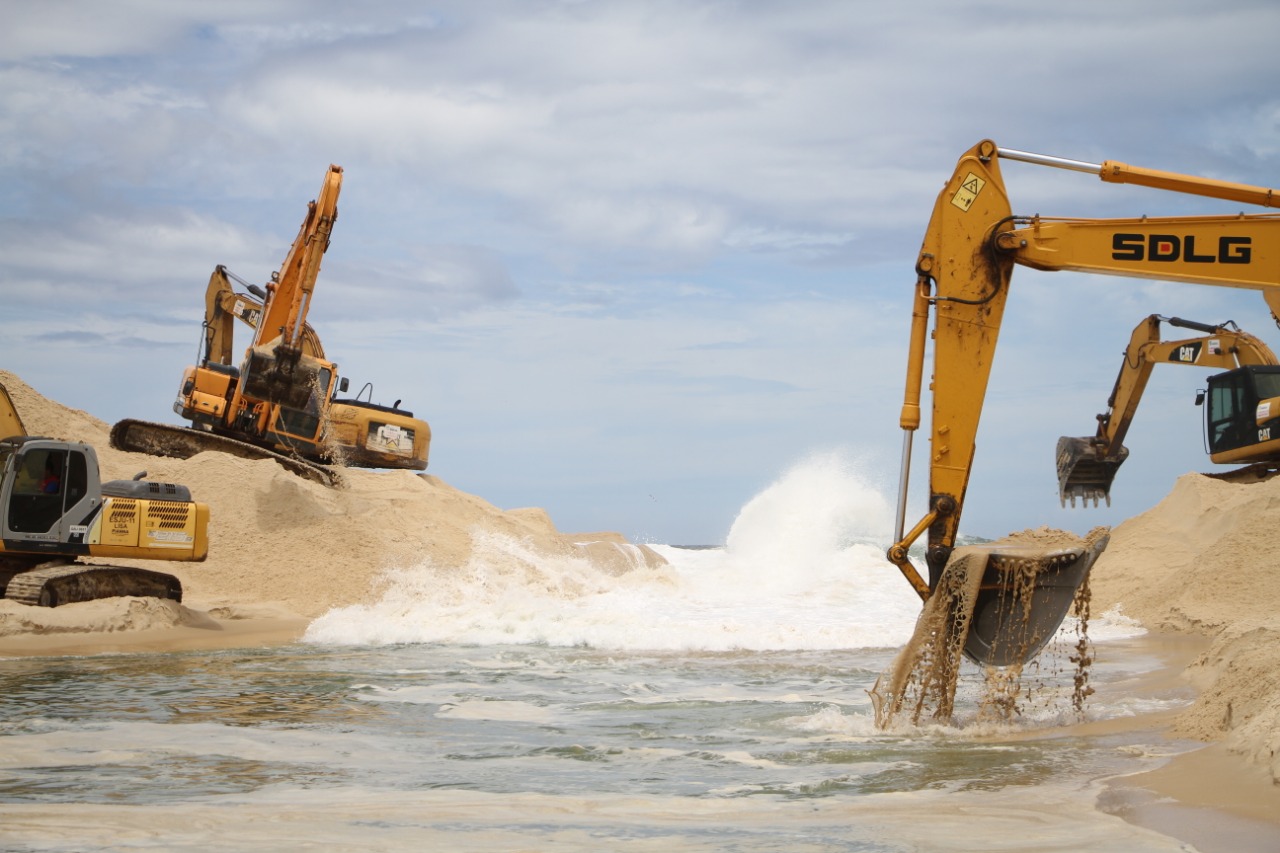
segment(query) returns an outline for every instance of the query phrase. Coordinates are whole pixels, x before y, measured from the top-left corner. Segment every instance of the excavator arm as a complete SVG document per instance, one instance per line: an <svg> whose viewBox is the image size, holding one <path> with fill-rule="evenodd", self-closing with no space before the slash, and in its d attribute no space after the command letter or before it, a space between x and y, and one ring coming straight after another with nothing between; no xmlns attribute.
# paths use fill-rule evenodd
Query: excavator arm
<svg viewBox="0 0 1280 853"><path fill-rule="evenodd" d="M330 396L335 373L333 364L304 354L302 336L322 258L328 247L337 215L337 203L342 181L342 167L331 164L318 197L308 205L308 212L280 268L266 288L266 296L261 317L241 371L242 379L237 395L295 409L304 409L313 396Z"/></svg>
<svg viewBox="0 0 1280 853"><path fill-rule="evenodd" d="M1098 426L1094 437L1060 437L1056 453L1060 498L1064 507L1069 499L1073 507L1079 498L1087 505L1091 500L1095 506L1101 498L1110 503L1110 487L1118 469L1129 455L1123 443L1153 369L1158 364L1180 364L1227 371L1245 365L1276 365L1277 361L1274 353L1258 338L1235 327L1233 323L1213 325L1152 314L1135 327L1107 405L1107 411L1097 416ZM1171 326L1204 332L1204 336L1170 341L1161 341L1160 326L1163 321Z"/></svg>
<svg viewBox="0 0 1280 853"><path fill-rule="evenodd" d="M319 271L322 257L328 248L338 213L337 206L343 171L339 165L329 165L319 196L308 205L308 213L273 282L268 285L263 319L254 340L255 346L269 343L278 337L287 345L297 346L306 319Z"/></svg>
<svg viewBox="0 0 1280 853"><path fill-rule="evenodd" d="M1261 290L1274 315L1280 315L1280 218L1271 214L1096 220L1014 216L1001 171L1002 159L1096 173L1103 181L1133 183L1178 192L1273 206L1280 200L1272 190L1132 167L1110 161L1097 165L1005 149L986 139L964 153L937 199L916 264L916 279L904 401L899 421L904 433L895 543L887 555L926 602L950 566L974 459L978 427L1014 265L1050 270L1072 270ZM1103 544L1069 559L1058 553L1052 561L1058 580L1045 576L1026 614L984 615L983 608L1005 595L1014 580L1000 566L1014 563L993 550L981 587L964 652L977 661L1000 665L1032 659L1061 621ZM921 394L929 336L933 337L928 510L908 532L905 523L913 435L921 423ZM927 584L907 557L910 546L926 533ZM1006 634L1021 638L1018 651L998 651ZM1038 640L1024 643L1032 621Z"/></svg>
<svg viewBox="0 0 1280 853"><path fill-rule="evenodd" d="M978 425L1003 315L1013 263L1007 254L993 250L994 230L1012 218L994 143L984 141L964 154L937 200L916 265L916 282L905 393L900 423L904 432L903 465L897 517L898 542L888 554L922 598L927 600L953 549L972 465ZM929 511L906 537L902 534L913 436L921 421L920 400L930 314L934 314L930 481ZM907 558L907 548L927 529L929 546L926 556L931 581L926 585Z"/></svg>

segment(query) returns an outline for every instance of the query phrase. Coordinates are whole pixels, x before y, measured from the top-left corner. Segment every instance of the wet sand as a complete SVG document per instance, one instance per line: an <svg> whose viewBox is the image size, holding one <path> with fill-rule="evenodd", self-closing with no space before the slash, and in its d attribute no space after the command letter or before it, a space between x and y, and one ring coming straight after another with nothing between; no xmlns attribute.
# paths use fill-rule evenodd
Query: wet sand
<svg viewBox="0 0 1280 853"><path fill-rule="evenodd" d="M1149 828L1192 844L1200 853L1237 853L1241 851L1280 851L1280 787L1273 784L1268 770L1231 752L1221 742L1188 748L1188 740L1178 740L1175 730L1180 711L1172 710L1138 716L1088 722L1062 730L1064 734L1087 735L1126 731L1149 734L1151 750L1167 749L1171 757L1158 769L1112 778L1099 799L1099 808L1139 826ZM1153 634L1104 646L1102 655L1157 655L1161 664L1127 686L1134 694L1153 695L1192 690L1187 670L1210 649L1210 639L1195 634L1170 632Z"/></svg>
<svg viewBox="0 0 1280 853"><path fill-rule="evenodd" d="M307 627L307 620L296 617L215 620L198 626L182 625L112 632L24 634L0 637L0 657L67 656L132 653L166 653L272 647L298 641Z"/></svg>

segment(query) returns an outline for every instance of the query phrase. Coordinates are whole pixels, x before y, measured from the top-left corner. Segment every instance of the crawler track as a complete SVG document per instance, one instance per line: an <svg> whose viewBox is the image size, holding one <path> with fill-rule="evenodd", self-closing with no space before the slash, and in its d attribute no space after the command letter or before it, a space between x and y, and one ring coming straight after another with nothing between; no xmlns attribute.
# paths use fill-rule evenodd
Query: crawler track
<svg viewBox="0 0 1280 853"><path fill-rule="evenodd" d="M8 582L4 598L28 605L54 607L64 604L121 596L154 597L180 602L182 598L181 582L174 576L150 570L108 565L91 565L54 561L42 564L33 569L15 574Z"/></svg>
<svg viewBox="0 0 1280 853"><path fill-rule="evenodd" d="M1277 471L1280 470L1280 463L1268 462L1262 462L1227 471L1205 473L1204 476L1235 483L1256 483L1265 481L1276 475Z"/></svg>
<svg viewBox="0 0 1280 853"><path fill-rule="evenodd" d="M212 433L185 427L127 419L116 423L111 430L110 444L115 449L154 455L185 459L206 451L216 451L251 460L272 459L292 473L329 487L339 487L342 483L340 474L328 467L262 448L252 444Z"/></svg>

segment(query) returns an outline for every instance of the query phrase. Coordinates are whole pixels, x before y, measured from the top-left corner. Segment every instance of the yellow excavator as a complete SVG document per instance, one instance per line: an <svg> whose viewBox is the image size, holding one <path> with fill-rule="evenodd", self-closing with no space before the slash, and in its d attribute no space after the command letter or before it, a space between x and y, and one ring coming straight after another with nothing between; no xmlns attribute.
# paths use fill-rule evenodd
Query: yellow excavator
<svg viewBox="0 0 1280 853"><path fill-rule="evenodd" d="M311 202L299 232L282 265L264 289L245 283L248 292L235 292L225 266L216 267L207 288L200 364L186 368L173 411L192 424L191 428L128 419L114 424L110 444L118 449L185 458L210 449L250 458L272 458L292 472L327 485L336 485L341 477L328 465L419 470L427 468L430 438L429 425L398 405L384 406L360 399L337 399L350 386L333 362L326 358L319 338L307 320L323 254L327 250L336 218L343 171L331 164L317 199ZM253 329L252 341L238 367L233 361L233 331L237 319Z"/></svg>
<svg viewBox="0 0 1280 853"><path fill-rule="evenodd" d="M79 562L83 557L203 562L208 552L208 506L193 501L187 486L143 480L143 473L133 479L101 483L96 452L89 444L28 435L6 388L0 384L0 525L0 588L5 598L29 605L52 606L115 596L156 597L182 601L182 586L177 576L138 568Z"/></svg>
<svg viewBox="0 0 1280 853"><path fill-rule="evenodd" d="M1236 461L1243 451L1259 456L1249 468L1219 476L1237 479L1255 479L1273 473L1280 460L1280 451L1257 451L1258 436L1251 434L1247 418L1242 421L1235 416L1251 407L1256 417L1259 402L1280 407L1280 399L1256 399L1260 385L1264 394L1280 394L1280 387L1267 388L1268 382L1280 386L1280 363L1267 344L1230 322L1214 325L1152 314L1135 326L1105 412L1097 416L1098 426L1094 437L1060 437L1056 454L1061 504L1110 502L1110 488L1119 467L1130 455L1123 442L1155 365L1178 364L1227 371L1208 377L1208 392L1197 397L1200 405L1207 399L1206 432L1211 447L1233 442L1232 453L1216 453L1217 461ZM1203 336L1169 341L1161 340L1160 324L1203 332ZM1236 399L1247 390L1254 394L1246 401Z"/></svg>
<svg viewBox="0 0 1280 853"><path fill-rule="evenodd" d="M975 453L979 422L1014 265L1050 271L1067 270L1259 290L1275 317L1280 311L1280 217L1269 213L1101 219L1014 215L1005 186L1001 163L1014 161L1093 174L1105 182L1125 183L1267 207L1280 206L1280 191L1132 166L1113 161L1096 164L1003 148L986 139L964 153L937 198L918 258L901 426L904 433L895 543L887 555L926 603L946 576L964 561L952 558ZM1107 539L1099 536L1084 547L1044 548L1023 544L990 548L970 616L951 621L965 656L983 665L1008 666L1032 660L1055 633ZM1252 370L1240 374L1240 386L1255 384L1220 409L1225 426L1252 431L1254 439L1244 451L1224 438L1219 453L1248 455L1280 447L1280 406L1247 408L1249 401L1272 397ZM921 421L921 393L927 344L932 331L933 359L928 512L909 530L904 530L913 436ZM927 531L927 584L910 561L909 548ZM1028 567L1033 566L1030 596L1016 594L1027 589Z"/></svg>

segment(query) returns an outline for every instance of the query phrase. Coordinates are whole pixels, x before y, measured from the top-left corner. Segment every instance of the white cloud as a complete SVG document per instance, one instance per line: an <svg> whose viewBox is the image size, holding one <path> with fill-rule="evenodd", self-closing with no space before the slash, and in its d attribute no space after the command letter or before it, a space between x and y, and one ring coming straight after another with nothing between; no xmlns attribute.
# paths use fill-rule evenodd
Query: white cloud
<svg viewBox="0 0 1280 853"><path fill-rule="evenodd" d="M914 258L935 196L959 153L986 136L1006 146L1094 162L1109 159L1266 185L1278 173L1275 36L1280 6L1248 0L1218 3L1210 15L1190 0L1073 6L940 3L545 2L340 4L329 0L184 4L147 0L95 3L8 3L0 45L0 277L9 300L0 324L0 363L70 404L109 418L165 414L182 365L193 358L206 280L216 263L261 282L279 265L328 162L346 168L339 220L311 314L331 355L352 375L409 404L434 424L441 474L502 503L543 504L567 527L627 527L634 522L694 542L715 539L738 505L809 449L849 442L894 458ZM1053 480L1028 477L1043 432L1083 430L1104 398L1129 329L1151 311L1271 330L1256 294L1018 270L980 444L1010 451L977 470L967 518L991 534L1056 518ZM1102 217L1215 209L1202 201L1019 164L1004 169L1015 212ZM1180 395L1152 398L1152 418L1186 419Z"/></svg>

